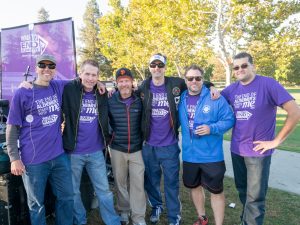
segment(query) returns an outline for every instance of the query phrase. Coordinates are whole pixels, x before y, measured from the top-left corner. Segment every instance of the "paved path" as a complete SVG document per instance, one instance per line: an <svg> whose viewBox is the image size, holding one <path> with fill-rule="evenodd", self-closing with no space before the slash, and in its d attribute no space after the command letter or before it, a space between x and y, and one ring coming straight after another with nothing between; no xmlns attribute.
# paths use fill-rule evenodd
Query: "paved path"
<svg viewBox="0 0 300 225"><path fill-rule="evenodd" d="M287 151L280 150L276 150L272 157L269 182L269 187L271 187L290 192L300 195L300 153L296 153ZM225 176L233 177L232 165L230 153L230 142L225 140L223 144L224 150L224 154L226 166L227 170Z"/></svg>

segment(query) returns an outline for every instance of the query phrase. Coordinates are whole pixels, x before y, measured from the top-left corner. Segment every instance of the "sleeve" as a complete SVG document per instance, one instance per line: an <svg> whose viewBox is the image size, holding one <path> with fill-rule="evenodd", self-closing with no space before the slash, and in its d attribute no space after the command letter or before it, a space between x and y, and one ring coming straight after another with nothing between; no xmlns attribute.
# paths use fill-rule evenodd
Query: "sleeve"
<svg viewBox="0 0 300 225"><path fill-rule="evenodd" d="M14 125L22 126L23 124L23 120L25 115L23 102L22 100L22 96L21 89L18 89L13 97L11 101L8 117L7 124Z"/></svg>
<svg viewBox="0 0 300 225"><path fill-rule="evenodd" d="M272 78L269 78L270 80L266 82L269 93L271 103L276 106L281 106L285 103L291 100L295 100L294 99L282 85L277 81Z"/></svg>
<svg viewBox="0 0 300 225"><path fill-rule="evenodd" d="M209 125L210 127L211 134L223 135L223 134L231 128L232 128L235 122L234 114L233 113L232 109L223 97L221 96L220 100L219 101L217 111L218 109L218 114L217 112L218 117L217 122Z"/></svg>
<svg viewBox="0 0 300 225"><path fill-rule="evenodd" d="M10 160L10 162L12 162L16 160L19 160L20 158L18 147L18 140L20 131L20 127L19 126L11 125L7 125L6 131L6 135L7 149Z"/></svg>
<svg viewBox="0 0 300 225"><path fill-rule="evenodd" d="M229 87L227 87L221 91L221 95L229 102L229 93L228 95L229 91Z"/></svg>

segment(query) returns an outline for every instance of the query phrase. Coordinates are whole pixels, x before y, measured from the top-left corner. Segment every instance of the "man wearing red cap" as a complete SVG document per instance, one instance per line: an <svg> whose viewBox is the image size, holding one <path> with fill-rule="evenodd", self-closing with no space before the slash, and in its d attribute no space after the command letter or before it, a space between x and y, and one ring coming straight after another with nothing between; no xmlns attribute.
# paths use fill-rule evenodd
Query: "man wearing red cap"
<svg viewBox="0 0 300 225"><path fill-rule="evenodd" d="M121 221L122 225L129 224L129 215L131 212L131 218L134 225L146 225L145 221L146 201L144 189L144 165L141 152L142 146L141 126L142 108L142 103L140 98L134 94L132 90L133 82L133 77L131 71L126 68L121 68L116 73L117 90L109 100L109 113L110 125L113 131L110 145L111 151L111 159L113 171L117 189L117 209L121 215ZM127 186L128 182L128 176L129 178L129 187Z"/></svg>

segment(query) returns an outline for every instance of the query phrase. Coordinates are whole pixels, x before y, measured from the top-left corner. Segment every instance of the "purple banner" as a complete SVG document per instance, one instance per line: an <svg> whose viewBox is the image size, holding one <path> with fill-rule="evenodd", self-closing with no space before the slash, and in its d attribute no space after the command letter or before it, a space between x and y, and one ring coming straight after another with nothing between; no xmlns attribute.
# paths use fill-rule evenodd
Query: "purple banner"
<svg viewBox="0 0 300 225"><path fill-rule="evenodd" d="M10 100L19 84L25 79L24 74L28 66L30 66L29 73L34 76L28 78L28 80L32 80L36 77L35 66L36 56L43 54L51 54L55 56L57 61L57 70L55 79L73 79L76 75L76 62L74 36L74 32L72 18L65 19L21 26L12 28L2 29L1 36L1 55L2 61L1 65L2 69L2 98Z"/></svg>

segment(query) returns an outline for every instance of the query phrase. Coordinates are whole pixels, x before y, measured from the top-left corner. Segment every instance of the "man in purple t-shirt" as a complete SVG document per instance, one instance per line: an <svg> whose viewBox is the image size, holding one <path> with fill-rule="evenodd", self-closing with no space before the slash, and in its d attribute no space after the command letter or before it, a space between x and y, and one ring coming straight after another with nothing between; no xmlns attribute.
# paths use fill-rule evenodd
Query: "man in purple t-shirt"
<svg viewBox="0 0 300 225"><path fill-rule="evenodd" d="M73 223L79 225L87 223L86 212L81 199L80 187L82 171L85 167L92 183L98 200L100 214L105 224L114 225L120 225L120 219L114 208L113 195L109 188L106 169L106 165L103 152L106 146L106 140L108 137L108 102L107 93L100 95L97 89L98 76L99 72L99 64L93 60L85 60L82 64L80 68L79 78L68 83L65 87L63 94L63 103L62 107L65 125L63 132L63 145L66 151L70 152L70 156L72 172L72 177L74 193L74 208L73 213L74 219Z"/></svg>
<svg viewBox="0 0 300 225"><path fill-rule="evenodd" d="M22 175L23 180L27 195L27 199L30 215L32 225L37 225L46 224L45 215L44 196L47 179L51 183L52 189L56 197L56 224L65 225L71 225L72 223L73 195L70 163L68 158L63 149L61 133L61 112L62 94L65 83L52 80L55 74L56 62L55 58L50 55L40 55L36 61L36 68L37 78L33 83L33 88L29 89L21 88L17 90L12 100L7 124L7 146L11 164L11 173L15 175Z"/></svg>
<svg viewBox="0 0 300 225"><path fill-rule="evenodd" d="M286 138L296 125L300 118L300 110L293 98L278 82L271 78L263 76L256 75L252 57L249 53L242 52L234 57L233 66L233 70L237 81L224 89L221 93L233 107L236 119L236 123L232 131L231 152L236 187L239 193L239 197L243 205L243 211L241 215L241 220L243 225L262 225L265 212L265 197L267 193L271 156L275 148L279 146ZM276 113L277 105L281 107L287 112L287 116L284 125L275 137L276 117Z"/></svg>
<svg viewBox="0 0 300 225"><path fill-rule="evenodd" d="M157 223L163 210L162 196L160 190L161 175L163 174L164 178L164 188L167 212L168 220L169 224L176 225L180 224L181 220L181 204L179 198L179 175L180 165L179 156L180 150L178 144L179 123L178 116L178 106L180 99L180 94L187 89L184 79L177 77L171 77L165 76L167 59L162 54L158 53L151 57L149 63L149 69L152 76L144 81L139 87L138 91L143 103L142 130L145 142L143 146L142 153L145 166L145 189L152 208L150 219L151 223ZM212 91L211 95L213 96L217 93ZM210 87L211 83L204 83Z"/></svg>

